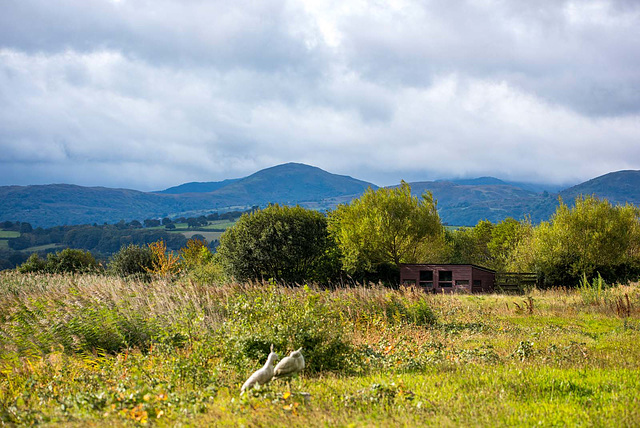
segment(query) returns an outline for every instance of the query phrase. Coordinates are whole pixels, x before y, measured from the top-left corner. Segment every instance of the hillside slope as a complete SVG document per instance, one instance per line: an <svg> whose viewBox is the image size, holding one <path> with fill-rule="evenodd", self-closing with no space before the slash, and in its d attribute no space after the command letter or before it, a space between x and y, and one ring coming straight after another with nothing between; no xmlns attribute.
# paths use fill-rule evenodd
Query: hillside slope
<svg viewBox="0 0 640 428"><path fill-rule="evenodd" d="M206 212L273 203L293 204L300 203L311 208L327 209L358 196L372 184L349 177L332 174L315 167L299 164L285 164L263 170L243 179L233 180L225 186L208 193L196 192L173 194L149 193L126 189L114 189L99 187L87 187L64 184L29 186L0 186L0 220L21 221L29 222L34 226L48 227L58 225L97 223L115 223L122 219L128 221L135 219L157 218L166 216L197 215ZM193 187L186 186L181 189L192 191Z"/></svg>
<svg viewBox="0 0 640 428"><path fill-rule="evenodd" d="M560 192L560 196L566 201L571 201L580 195L595 195L600 198L604 198L615 204L623 204L628 203L640 205L640 171L636 170L624 170L606 174L569 188Z"/></svg>
<svg viewBox="0 0 640 428"><path fill-rule="evenodd" d="M344 196L356 196L361 194L369 187L378 188L373 184L346 176L333 174L316 167L297 163L287 163L262 170L213 192L217 196L239 200L252 201L253 204L262 204L271 202L288 203L296 203L316 201Z"/></svg>
<svg viewBox="0 0 640 428"><path fill-rule="evenodd" d="M206 193L213 192L219 189L228 185L236 182L241 179L228 179L223 181L213 182L191 182L168 188L164 190L155 192L153 193L166 194L174 194L197 193Z"/></svg>
<svg viewBox="0 0 640 428"><path fill-rule="evenodd" d="M208 183L188 183L168 189L173 193L148 193L125 189L114 189L99 187L86 187L64 184L37 186L0 186L0 220L25 221L43 227L68 224L113 223L124 220L198 215L215 211L243 208L271 203L298 204L308 208L326 210L359 196L369 187L376 188L373 184L347 176L333 174L316 167L295 163L289 163L261 170L245 178ZM474 225L480 220L486 219L495 222L510 216L520 220L528 215L534 223L548 219L558 204L558 195L532 191L517 183L509 183L490 177L477 179L453 181L434 181L410 183L416 195L430 189L438 202L438 208L443 222L453 225ZM576 196L594 194L615 203L631 203L640 205L640 171L620 171L601 176L560 192L560 196L570 204ZM216 190L204 192L212 187Z"/></svg>
<svg viewBox="0 0 640 428"><path fill-rule="evenodd" d="M431 191L438 203L438 209L443 222L453 225L466 226L472 226L482 219L497 222L509 217L519 219L529 216L535 222L547 219L553 212L557 203L555 197L522 189L513 185L505 184L460 184L448 181L438 181L434 182L420 182L410 183L413 193L420 194L426 191Z"/></svg>

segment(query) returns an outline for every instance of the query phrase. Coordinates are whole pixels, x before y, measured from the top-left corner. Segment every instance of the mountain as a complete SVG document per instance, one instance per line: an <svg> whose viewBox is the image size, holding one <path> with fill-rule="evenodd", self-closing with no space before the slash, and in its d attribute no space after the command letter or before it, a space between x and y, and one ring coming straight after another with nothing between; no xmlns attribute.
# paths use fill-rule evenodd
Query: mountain
<svg viewBox="0 0 640 428"><path fill-rule="evenodd" d="M297 204L317 209L329 209L360 195L368 188L376 185L346 176L332 174L312 166L291 163L265 169L242 179L227 180L227 184L209 192L193 192L194 187L188 185L181 188L189 193L163 193L143 192L126 189L116 189L59 184L32 186L0 186L0 220L24 221L36 226L46 227L68 224L115 223L122 219L126 220L197 215L209 212L248 207L270 203ZM172 192L180 191L178 185Z"/></svg>
<svg viewBox="0 0 640 428"><path fill-rule="evenodd" d="M580 195L595 195L600 198L604 198L615 204L623 204L628 203L640 205L640 170L624 170L606 174L569 188L560 192L560 195L564 201L571 201Z"/></svg>
<svg viewBox="0 0 640 428"><path fill-rule="evenodd" d="M526 190L496 179L495 180L468 180L462 182L471 184L459 184L459 182L445 181L415 182L410 184L414 194L420 194L426 191L431 191L438 204L438 209L443 222L453 225L466 226L471 226L484 219L497 222L509 217L520 219L526 215L530 216L533 222L545 220L554 212L557 202L555 198L551 196Z"/></svg>
<svg viewBox="0 0 640 428"><path fill-rule="evenodd" d="M228 179L223 181L215 182L195 182L185 183L177 186L171 187L161 191L154 192L154 193L167 194L201 193L207 193L212 192L230 184L235 183L241 179Z"/></svg>
<svg viewBox="0 0 640 428"><path fill-rule="evenodd" d="M368 187L377 188L374 184L359 180L346 176L329 173L319 168L299 163L289 163L264 169L214 192L215 195L247 201L251 201L255 204L263 204L271 202L290 203L318 202L329 199L362 194Z"/></svg>
<svg viewBox="0 0 640 428"><path fill-rule="evenodd" d="M537 193L541 193L545 192L552 193L557 193L564 188L563 186L548 184L544 184L520 182L506 181L493 177L478 177L480 178L444 180L436 180L439 181L450 181L456 184L465 185L507 185Z"/></svg>
<svg viewBox="0 0 640 428"><path fill-rule="evenodd" d="M39 186L0 186L0 220L25 221L35 226L47 227L66 224L113 223L124 220L185 216L195 216L212 212L248 208L255 205L264 206L269 203L296 204L312 209L327 210L358 197L368 188L377 188L373 184L347 176L332 174L317 167L296 163L289 163L264 169L244 178L206 183L187 183L158 192L143 192L126 189L116 189L58 184ZM558 202L557 194L543 193L529 189L525 185L503 181L492 177L483 177L476 179L445 181L410 182L415 195L428 190L433 192L443 222L453 225L474 225L481 219L497 222L507 217L520 219L528 215L534 223L548 219L556 209ZM577 196L594 194L615 203L629 202L640 206L640 171L620 171L601 176L562 191L558 194L569 203Z"/></svg>
<svg viewBox="0 0 640 428"><path fill-rule="evenodd" d="M65 184L54 184L50 185L18 186L0 186L0 218L4 220L21 221L28 222L35 226L49 227L56 225L101 223L105 222L114 223L122 219L129 220L163 216L186 208L175 197L159 195L126 189L116 189L100 187L87 187Z"/></svg>

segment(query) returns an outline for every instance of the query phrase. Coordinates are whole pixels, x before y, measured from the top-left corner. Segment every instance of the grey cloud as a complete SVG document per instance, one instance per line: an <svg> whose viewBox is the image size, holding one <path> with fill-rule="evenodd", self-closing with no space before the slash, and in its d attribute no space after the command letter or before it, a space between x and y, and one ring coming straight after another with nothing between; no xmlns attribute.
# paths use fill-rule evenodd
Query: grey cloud
<svg viewBox="0 0 640 428"><path fill-rule="evenodd" d="M629 54L640 50L640 3L624 2L608 7L587 9L596 2L502 2L480 3L464 1L411 3L409 10L395 17L382 14L345 17L340 24L350 66L369 78L402 86L407 84L425 87L431 85L434 75L456 72L475 77L505 80L548 100L588 114L599 115L633 114L640 111L640 56Z"/></svg>
<svg viewBox="0 0 640 428"><path fill-rule="evenodd" d="M393 9L386 3L336 0L336 5L318 13L299 2L145 1L45 1L7 1L0 28L0 184L56 182L127 187L154 190L188 181L208 181L243 176L280 162L299 161L385 185L400 181L492 174L506 179L560 182L578 181L619 168L639 169L640 106L638 60L640 10L635 2L532 2L398 1L405 8ZM336 30L336 40L327 40L327 21ZM567 15L572 4L579 8L576 16ZM580 7L596 6L597 15Z"/></svg>
<svg viewBox="0 0 640 428"><path fill-rule="evenodd" d="M309 68L315 59L301 39L294 36L289 30L288 20L304 18L282 1L255 2L250 0L228 1L186 1L177 2L168 0L144 1L64 0L57 2L42 0L8 1L0 18L0 42L4 47L31 52L57 53L67 50L90 52L97 50L115 50L129 56L151 62L187 66L213 65L219 68L251 67L273 71L289 68Z"/></svg>

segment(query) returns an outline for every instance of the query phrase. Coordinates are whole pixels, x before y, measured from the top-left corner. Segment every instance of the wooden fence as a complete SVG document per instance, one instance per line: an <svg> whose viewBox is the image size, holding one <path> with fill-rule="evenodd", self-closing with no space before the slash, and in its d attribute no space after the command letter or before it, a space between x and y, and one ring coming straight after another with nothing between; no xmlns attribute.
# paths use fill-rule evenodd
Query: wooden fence
<svg viewBox="0 0 640 428"><path fill-rule="evenodd" d="M522 273L508 272L506 273L497 273L495 281L495 290L498 292L502 292L508 294L522 294L527 290L538 286L538 279L536 273Z"/></svg>

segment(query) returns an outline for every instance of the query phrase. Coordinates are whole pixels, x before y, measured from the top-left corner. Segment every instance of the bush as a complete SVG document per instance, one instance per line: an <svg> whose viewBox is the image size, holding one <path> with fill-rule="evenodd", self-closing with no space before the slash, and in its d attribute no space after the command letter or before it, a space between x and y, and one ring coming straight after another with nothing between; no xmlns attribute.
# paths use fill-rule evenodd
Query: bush
<svg viewBox="0 0 640 428"><path fill-rule="evenodd" d="M39 257L37 253L32 254L27 261L18 268L18 271L22 273L81 273L94 272L100 269L99 264L90 252L76 249L65 249L54 254L48 254L46 260Z"/></svg>
<svg viewBox="0 0 640 428"><path fill-rule="evenodd" d="M33 253L24 263L16 269L21 273L42 273L46 271L46 259L41 259L37 253Z"/></svg>
<svg viewBox="0 0 640 428"><path fill-rule="evenodd" d="M293 207L271 205L267 208L248 214L244 214L233 227L227 229L221 237L217 252L227 274L239 280L254 280L273 279L287 283L324 282L330 279L332 270L332 256L334 245L328 235L327 220L323 214L297 206Z"/></svg>
<svg viewBox="0 0 640 428"><path fill-rule="evenodd" d="M334 371L349 372L355 351L348 338L346 324L341 314L324 299L322 293L311 291L307 287L295 293L275 286L266 289L252 290L246 293L233 295L227 305L228 317L221 332L224 357L232 364L244 369L257 361L265 361L272 343L281 359L293 350L303 347L302 352L307 363L306 372Z"/></svg>
<svg viewBox="0 0 640 428"><path fill-rule="evenodd" d="M54 254L48 254L47 259L47 270L51 273L83 273L95 271L99 269L99 265L98 263L90 252L77 249L65 249Z"/></svg>
<svg viewBox="0 0 640 428"><path fill-rule="evenodd" d="M149 272L154 269L154 258L153 253L149 247L143 247L133 244L122 247L120 251L113 255L108 266L108 270L111 274L123 277L134 276L138 276L147 279L150 277Z"/></svg>

